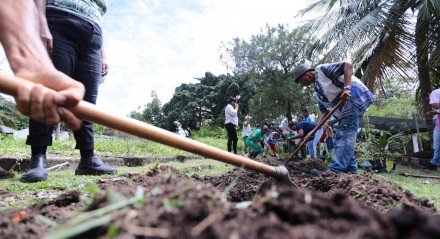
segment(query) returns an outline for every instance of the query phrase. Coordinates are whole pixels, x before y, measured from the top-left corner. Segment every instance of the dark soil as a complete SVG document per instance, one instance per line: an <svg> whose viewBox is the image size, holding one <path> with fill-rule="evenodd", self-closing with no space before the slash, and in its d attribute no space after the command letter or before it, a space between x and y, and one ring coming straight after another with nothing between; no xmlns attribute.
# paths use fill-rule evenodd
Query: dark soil
<svg viewBox="0 0 440 239"><path fill-rule="evenodd" d="M12 177L14 177L14 173L13 172L7 171L3 169L0 166L0 179L14 178Z"/></svg>
<svg viewBox="0 0 440 239"><path fill-rule="evenodd" d="M428 159L432 159L433 155L433 150L427 150L423 151L420 151L413 154L409 155L408 156L416 158Z"/></svg>
<svg viewBox="0 0 440 239"><path fill-rule="evenodd" d="M110 190L116 190L126 197L132 197L137 186L142 186L145 191L146 202L111 213L111 223L78 236L78 238L104 238L111 225L118 228L118 238L332 238L440 238L440 219L435 212L434 208L404 192L398 187L380 180L375 180L369 175L347 175L306 178L308 168L317 166L317 162L295 162L291 167L291 179L299 188L290 183L271 183L266 176L236 169L220 177L209 177L192 179L169 167L156 168L147 174L125 174L117 178L101 180L97 183L102 190L87 210L101 208L109 204L107 200ZM80 202L79 192L72 192L56 198L49 203L33 206L24 210L9 210L2 212L0 219L0 238L41 238L51 228L34 217L39 214L59 223L78 214L84 207ZM237 203L229 201L238 200L253 200L247 203ZM265 181L266 188L255 194L258 189ZM223 195L226 189L228 196Z"/></svg>

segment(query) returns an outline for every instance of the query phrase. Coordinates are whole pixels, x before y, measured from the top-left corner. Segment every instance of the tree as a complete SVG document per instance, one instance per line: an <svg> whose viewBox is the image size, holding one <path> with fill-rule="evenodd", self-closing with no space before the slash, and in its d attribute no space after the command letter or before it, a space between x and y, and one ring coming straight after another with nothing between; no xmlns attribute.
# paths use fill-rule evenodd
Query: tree
<svg viewBox="0 0 440 239"><path fill-rule="evenodd" d="M142 109L138 108L138 111L132 111L129 116L135 119L143 121L149 123L158 127L164 128L165 126L164 115L163 117L162 107L161 103L155 91L152 91L151 94L152 101L146 104L144 108L145 109Z"/></svg>
<svg viewBox="0 0 440 239"><path fill-rule="evenodd" d="M225 52L221 57L224 63L234 70L235 74L244 75L250 80L256 89L257 95L253 98L252 103L253 108L252 112L255 117L259 117L261 120L278 118L281 114L291 120L294 108L299 108L302 106L311 104L312 94L310 90L305 90L299 85L294 83L293 79L292 70L295 65L306 60L305 51L303 50L311 39L307 34L301 34L296 30L291 31L286 27L281 24L276 27L266 26L265 32L262 30L260 34L252 35L249 41L247 41L237 38L227 44L222 44Z"/></svg>
<svg viewBox="0 0 440 239"><path fill-rule="evenodd" d="M220 126L224 124L224 109L230 97L238 97L240 106L239 110L241 115L246 114L248 109L248 102L253 93L253 88L248 85L244 79L230 74L224 75L216 76L209 72L206 72L203 78L195 78L199 81L198 83L184 84L176 88L175 92L171 100L163 106L163 111L165 116L166 126L169 130L175 130L175 126L174 121L181 122L182 128L190 132L195 129L199 129L201 125L216 125Z"/></svg>
<svg viewBox="0 0 440 239"><path fill-rule="evenodd" d="M22 129L27 127L28 125L28 117L25 116L21 114L16 110L15 105L12 101L8 100L0 95L0 124L2 124L9 127L17 129Z"/></svg>
<svg viewBox="0 0 440 239"><path fill-rule="evenodd" d="M440 22L440 1L436 0L358 0L348 1L318 0L303 10L300 15L322 11L325 13L310 21L302 27L302 31L312 31L321 36L311 47L309 52L324 50L322 61L339 61L351 55L353 56L356 75L366 82L371 90L375 90L377 85L382 85L391 75L400 74L406 78L418 77L419 86L417 99L422 103L424 113L430 110L428 99L432 89L431 82L431 77L438 82L440 77ZM431 118L426 116L426 121L430 124Z"/></svg>

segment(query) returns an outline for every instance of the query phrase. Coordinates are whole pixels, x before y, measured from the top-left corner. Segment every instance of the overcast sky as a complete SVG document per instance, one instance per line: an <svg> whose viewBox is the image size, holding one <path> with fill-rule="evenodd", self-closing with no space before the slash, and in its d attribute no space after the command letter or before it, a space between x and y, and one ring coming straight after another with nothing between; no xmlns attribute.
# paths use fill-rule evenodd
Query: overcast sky
<svg viewBox="0 0 440 239"><path fill-rule="evenodd" d="M151 100L150 95L152 90L156 91L162 103L168 102L171 98L176 87L183 83L195 82L194 77L203 77L205 72L209 71L216 75L227 73L226 69L219 59L221 42L230 42L235 36L247 40L253 34L257 34L267 23L273 26L280 24L287 24L292 28L299 20L294 18L298 10L306 6L306 0L273 0L269 1L255 0L139 0L110 0L107 13L104 17L104 42L110 69L109 73L100 89L97 105L101 108L119 115L126 115L139 106L143 106Z"/></svg>

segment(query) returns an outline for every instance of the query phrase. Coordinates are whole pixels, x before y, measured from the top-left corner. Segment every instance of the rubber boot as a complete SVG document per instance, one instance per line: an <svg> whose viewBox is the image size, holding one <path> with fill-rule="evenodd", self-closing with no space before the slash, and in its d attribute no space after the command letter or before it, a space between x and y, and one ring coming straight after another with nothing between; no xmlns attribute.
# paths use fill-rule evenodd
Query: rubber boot
<svg viewBox="0 0 440 239"><path fill-rule="evenodd" d="M29 183L43 181L47 180L48 173L45 167L47 162L46 157L45 155L39 155L35 156L32 156L30 162L27 172L22 175L21 177L21 181L27 183Z"/></svg>
<svg viewBox="0 0 440 239"><path fill-rule="evenodd" d="M114 174L118 171L116 169L105 164L103 162L99 156L94 155L94 156L85 157L81 157L80 162L77 169L75 170L75 174L78 175L97 175L110 174Z"/></svg>

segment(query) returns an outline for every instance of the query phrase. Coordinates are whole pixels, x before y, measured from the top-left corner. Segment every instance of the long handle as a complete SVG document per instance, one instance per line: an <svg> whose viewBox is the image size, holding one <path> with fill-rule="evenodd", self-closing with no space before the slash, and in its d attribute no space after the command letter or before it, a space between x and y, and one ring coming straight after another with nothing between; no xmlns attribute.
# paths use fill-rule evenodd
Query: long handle
<svg viewBox="0 0 440 239"><path fill-rule="evenodd" d="M95 105L81 100L78 105L67 108L74 113L78 118L96 123L143 138L150 140L176 148L233 165L258 172L266 174L273 177L285 177L287 173L284 166L273 167L250 159L245 157L230 153L220 149L183 137L171 132L140 121L135 120L131 118L118 116L111 114L99 109ZM0 91L10 95L15 96L20 85L25 84L31 85L35 83L16 77L3 74L0 74Z"/></svg>
<svg viewBox="0 0 440 239"><path fill-rule="evenodd" d="M292 160L299 151L308 141L311 136L315 134L318 129L332 116L336 110L340 108L346 101L340 100L334 108L319 122L311 132L307 134L300 144L295 150L291 156L286 160L285 160L284 164L285 164Z"/></svg>

